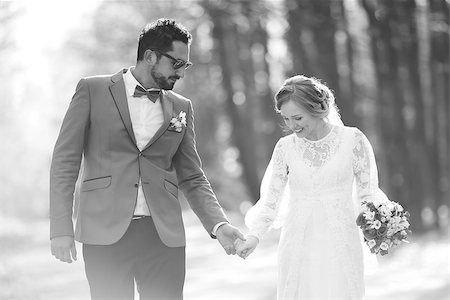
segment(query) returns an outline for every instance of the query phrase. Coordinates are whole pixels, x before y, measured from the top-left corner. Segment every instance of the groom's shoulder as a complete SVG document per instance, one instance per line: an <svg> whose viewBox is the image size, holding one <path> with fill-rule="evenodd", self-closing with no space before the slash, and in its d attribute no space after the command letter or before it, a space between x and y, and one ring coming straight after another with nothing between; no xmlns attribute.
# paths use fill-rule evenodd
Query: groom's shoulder
<svg viewBox="0 0 450 300"><path fill-rule="evenodd" d="M109 74L101 74L85 76L80 79L80 81L86 81L89 83L111 83L116 77L116 80L122 78L122 74L127 70L125 69L115 73Z"/></svg>
<svg viewBox="0 0 450 300"><path fill-rule="evenodd" d="M171 90L165 90L165 91L169 97L175 100L186 103L191 101L190 99Z"/></svg>

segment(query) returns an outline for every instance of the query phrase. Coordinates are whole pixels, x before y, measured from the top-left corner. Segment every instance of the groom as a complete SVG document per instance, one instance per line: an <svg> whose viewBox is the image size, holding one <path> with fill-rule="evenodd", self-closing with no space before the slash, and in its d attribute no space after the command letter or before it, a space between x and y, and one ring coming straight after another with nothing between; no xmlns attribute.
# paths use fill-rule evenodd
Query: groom
<svg viewBox="0 0 450 300"><path fill-rule="evenodd" d="M192 64L189 60L191 34L181 25L170 19L160 19L144 28L139 37L136 66L111 75L90 77L80 80L65 117L54 150L50 174L50 229L52 254L59 260L69 263L77 257L74 239L83 243L83 256L92 299L134 299L134 281L140 294L140 299L182 299L185 271L185 234L178 194L180 188L210 236L218 240L228 254L235 254L234 240L244 238L241 232L229 223L201 167L201 162L196 150L193 111L191 101L172 91L174 84L185 75L185 70ZM74 232L72 220L75 185L81 166L79 204L76 208L77 223Z"/></svg>

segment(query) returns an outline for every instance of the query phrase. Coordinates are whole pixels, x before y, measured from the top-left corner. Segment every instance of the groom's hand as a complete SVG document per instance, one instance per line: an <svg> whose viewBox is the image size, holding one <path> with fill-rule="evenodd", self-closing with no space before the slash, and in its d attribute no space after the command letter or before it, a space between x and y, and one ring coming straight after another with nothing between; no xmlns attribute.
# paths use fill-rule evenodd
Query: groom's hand
<svg viewBox="0 0 450 300"><path fill-rule="evenodd" d="M75 245L74 238L73 236L58 236L60 237L55 237L51 239L51 252L54 257L55 255L55 258L68 263L72 263L72 257L76 262L77 258L77 254Z"/></svg>
<svg viewBox="0 0 450 300"><path fill-rule="evenodd" d="M259 243L259 239L255 236L251 235L248 235L245 242L237 241L235 244L237 255L244 259L246 259L255 249Z"/></svg>
<svg viewBox="0 0 450 300"><path fill-rule="evenodd" d="M226 224L222 225L217 229L216 236L219 242L222 246L228 255L232 255L236 254L236 250L234 244L235 240L238 239L245 241L245 237L244 236L239 229L229 224Z"/></svg>

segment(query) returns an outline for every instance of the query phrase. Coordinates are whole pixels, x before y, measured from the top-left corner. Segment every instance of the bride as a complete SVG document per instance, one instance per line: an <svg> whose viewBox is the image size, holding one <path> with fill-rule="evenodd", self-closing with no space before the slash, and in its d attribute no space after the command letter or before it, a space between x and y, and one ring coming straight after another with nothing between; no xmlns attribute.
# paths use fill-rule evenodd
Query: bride
<svg viewBox="0 0 450 300"><path fill-rule="evenodd" d="M246 224L250 229L245 242L239 241L235 243L238 255L245 258L254 251L265 232L272 227L282 227L278 251L278 299L306 299L361 300L364 296L364 265L363 250L358 228L355 222L361 201L388 201L385 195L378 187L377 169L372 148L364 134L356 128L344 126L340 119L333 95L328 87L315 78L298 75L286 80L275 96L275 108L282 116L287 126L293 133L280 139L276 145L262 182L261 191L261 198L255 206L250 209L245 218Z"/></svg>

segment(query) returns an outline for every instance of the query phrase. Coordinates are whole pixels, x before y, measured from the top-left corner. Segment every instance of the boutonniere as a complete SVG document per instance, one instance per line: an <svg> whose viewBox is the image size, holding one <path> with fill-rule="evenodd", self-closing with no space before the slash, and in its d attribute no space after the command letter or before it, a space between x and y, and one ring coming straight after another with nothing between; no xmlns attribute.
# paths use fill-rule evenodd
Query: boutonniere
<svg viewBox="0 0 450 300"><path fill-rule="evenodd" d="M176 116L172 117L170 124L169 130L175 131L177 132L181 132L183 128L187 126L186 119L186 113L182 111Z"/></svg>

